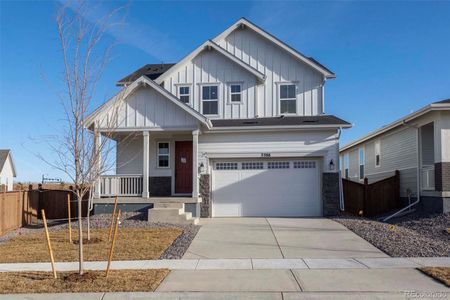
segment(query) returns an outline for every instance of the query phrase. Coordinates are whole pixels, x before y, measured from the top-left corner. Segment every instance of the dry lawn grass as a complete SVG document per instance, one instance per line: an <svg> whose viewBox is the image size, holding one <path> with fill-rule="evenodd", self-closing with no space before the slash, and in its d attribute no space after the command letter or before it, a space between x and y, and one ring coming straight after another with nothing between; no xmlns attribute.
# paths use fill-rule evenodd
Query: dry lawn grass
<svg viewBox="0 0 450 300"><path fill-rule="evenodd" d="M450 267L429 267L425 268L421 268L420 270L429 276L443 283L448 287L450 287Z"/></svg>
<svg viewBox="0 0 450 300"><path fill-rule="evenodd" d="M70 272L64 272L58 273L58 279L54 279L51 272L16 272L0 273L0 294L25 293L50 293L73 292L107 292L154 291L169 272L167 269L153 269L151 270L111 270L107 279L104 271L88 271L81 279L76 273Z"/></svg>
<svg viewBox="0 0 450 300"><path fill-rule="evenodd" d="M176 228L124 228L119 230L117 237L113 260L143 260L158 259L162 253L166 250L181 233L182 231ZM0 263L39 262L46 262L50 261L46 241L45 232L35 234L21 235L0 245ZM78 242L76 229L72 231L74 243L70 244L68 240L68 230L54 231L49 233L56 262L77 261L78 257ZM91 232L91 243L85 241L84 247L85 261L103 261L107 260L110 247L110 242L108 242L108 235L109 229L93 229Z"/></svg>

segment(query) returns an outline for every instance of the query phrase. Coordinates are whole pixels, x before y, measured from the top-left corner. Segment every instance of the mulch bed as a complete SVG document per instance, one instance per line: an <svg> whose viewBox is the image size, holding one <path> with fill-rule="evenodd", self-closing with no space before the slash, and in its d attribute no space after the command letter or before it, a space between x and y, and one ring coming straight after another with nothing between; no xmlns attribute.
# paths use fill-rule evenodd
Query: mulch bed
<svg viewBox="0 0 450 300"><path fill-rule="evenodd" d="M441 282L447 286L448 287L450 287L450 268L448 267L428 267L418 269L427 275Z"/></svg>
<svg viewBox="0 0 450 300"><path fill-rule="evenodd" d="M201 226L195 225L180 225L161 223L153 223L147 222L147 213L131 212L122 212L119 232L124 232L128 230L135 231L150 229L154 232L166 232L176 233L175 240L172 239L169 245L163 245L164 247L159 254L136 259L181 259ZM18 237L23 238L37 233L39 238L43 237L43 225L41 221L40 223L22 228L9 233L4 236L0 237L0 248L9 241ZM96 232L96 229L101 229L97 232L103 232L109 228L111 220L111 214L92 215L90 223L91 232ZM68 224L64 222L50 221L49 228L51 239L60 235L64 236L63 232L67 232ZM86 244L86 247L91 246L101 246L104 236L92 234L91 242ZM77 243L77 221L72 223L74 241ZM85 230L87 225L86 221L83 221L83 229ZM86 232L83 236L86 237ZM115 253L119 253L117 250Z"/></svg>
<svg viewBox="0 0 450 300"><path fill-rule="evenodd" d="M111 270L107 279L104 271L88 271L81 276L73 272L57 272L58 278L54 280L52 272L14 272L0 273L0 294L25 293L49 293L92 292L154 292L159 285L169 272L167 269L151 269L149 270Z"/></svg>
<svg viewBox="0 0 450 300"><path fill-rule="evenodd" d="M450 234L447 230L450 226L450 214L442 214L427 216L417 214L414 214L396 219L391 219L388 223L359 217L345 215L333 218L334 220L342 224L375 246L389 255L395 257L445 257L450 256Z"/></svg>

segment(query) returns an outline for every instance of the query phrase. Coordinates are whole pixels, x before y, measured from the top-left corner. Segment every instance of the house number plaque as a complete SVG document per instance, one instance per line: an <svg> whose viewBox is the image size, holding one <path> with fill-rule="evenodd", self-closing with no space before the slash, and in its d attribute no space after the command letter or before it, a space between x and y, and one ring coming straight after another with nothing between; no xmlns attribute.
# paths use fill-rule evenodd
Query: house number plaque
<svg viewBox="0 0 450 300"><path fill-rule="evenodd" d="M271 153L261 153L261 157L271 157Z"/></svg>

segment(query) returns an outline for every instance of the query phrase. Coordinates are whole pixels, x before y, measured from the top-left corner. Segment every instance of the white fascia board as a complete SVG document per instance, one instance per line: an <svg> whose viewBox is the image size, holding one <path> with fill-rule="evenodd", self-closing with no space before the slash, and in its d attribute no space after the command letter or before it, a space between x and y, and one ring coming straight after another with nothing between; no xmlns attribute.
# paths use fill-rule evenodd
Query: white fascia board
<svg viewBox="0 0 450 300"><path fill-rule="evenodd" d="M324 68L300 53L275 37L244 18L241 18L235 23L223 32L214 38L213 41L217 43L224 38L241 25L245 25L265 38L286 51L304 63L308 65L321 73L328 79L333 79L337 76Z"/></svg>
<svg viewBox="0 0 450 300"><path fill-rule="evenodd" d="M371 132L363 137L348 144L339 149L340 152L347 150L355 146L368 140L376 137L384 133L414 120L432 111L446 110L450 110L450 104L430 104L408 115L397 120L381 128Z"/></svg>
<svg viewBox="0 0 450 300"><path fill-rule="evenodd" d="M228 52L212 41L208 40L180 61L170 68L155 80L156 83L160 84L175 71L181 66L194 58L202 52L206 47L210 47L222 55L243 68L255 76L260 82L264 82L266 77L265 75L243 61Z"/></svg>
<svg viewBox="0 0 450 300"><path fill-rule="evenodd" d="M207 154L208 158L212 159L233 158L260 158L264 159L264 157L261 157L261 152L208 152ZM307 150L303 151L299 151L291 152L270 152L271 155L270 158L298 157L322 157L327 155L327 151L313 151Z"/></svg>
<svg viewBox="0 0 450 300"><path fill-rule="evenodd" d="M7 162L9 158L12 167L13 173L13 177L17 177L16 169L15 166L14 161L12 155L12 151L10 151L9 150L8 155L6 159Z"/></svg>
<svg viewBox="0 0 450 300"><path fill-rule="evenodd" d="M341 128L350 128L352 125L330 124L325 125L305 125L307 126L302 125L294 126L290 125L282 126L255 126L251 127L247 126L240 126L218 127L213 127L204 133L209 133L232 132L243 132L266 131L275 131L298 130L335 130Z"/></svg>
<svg viewBox="0 0 450 300"><path fill-rule="evenodd" d="M143 75L123 90L121 91L86 118L84 122L83 121L84 126L89 127L93 123L95 119L100 113L114 104L117 100L123 100L127 98L129 94L133 92L136 89L142 84L146 84L151 87L179 107L194 117L208 128L212 128L212 124L209 119L192 108L193 107L188 106L180 101L172 94L163 88L155 82ZM120 99L118 97L123 97Z"/></svg>

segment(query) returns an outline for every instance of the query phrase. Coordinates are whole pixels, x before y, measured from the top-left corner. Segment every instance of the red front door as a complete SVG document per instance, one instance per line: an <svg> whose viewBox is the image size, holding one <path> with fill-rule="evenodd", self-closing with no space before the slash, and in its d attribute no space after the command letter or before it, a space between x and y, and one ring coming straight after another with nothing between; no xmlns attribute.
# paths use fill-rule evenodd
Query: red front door
<svg viewBox="0 0 450 300"><path fill-rule="evenodd" d="M175 193L192 193L192 141L176 141L175 144Z"/></svg>

